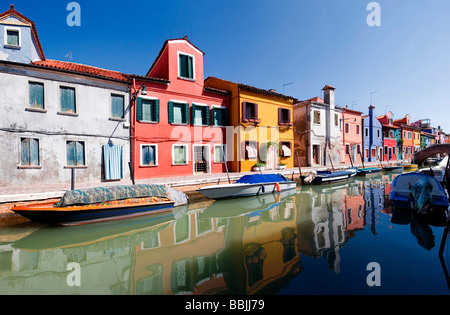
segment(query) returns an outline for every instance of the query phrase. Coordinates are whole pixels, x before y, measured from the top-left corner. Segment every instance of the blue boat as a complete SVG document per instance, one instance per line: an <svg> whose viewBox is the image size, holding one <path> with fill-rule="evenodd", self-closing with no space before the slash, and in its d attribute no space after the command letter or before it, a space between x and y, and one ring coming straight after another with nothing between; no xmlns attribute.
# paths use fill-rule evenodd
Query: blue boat
<svg viewBox="0 0 450 315"><path fill-rule="evenodd" d="M382 168L373 167L369 167L367 168L363 168L359 169L358 167L356 176L363 176L375 174L381 173Z"/></svg>
<svg viewBox="0 0 450 315"><path fill-rule="evenodd" d="M311 183L314 185L330 184L331 183L348 180L352 178L356 175L356 172L352 170L342 170L338 171L317 171L317 174Z"/></svg>
<svg viewBox="0 0 450 315"><path fill-rule="evenodd" d="M424 213L430 210L441 210L446 211L449 207L449 202L446 194L440 183L433 177L419 173L406 173L396 177L392 183L392 187L389 195L390 199L391 205L397 208L408 209L414 210L418 213Z"/></svg>

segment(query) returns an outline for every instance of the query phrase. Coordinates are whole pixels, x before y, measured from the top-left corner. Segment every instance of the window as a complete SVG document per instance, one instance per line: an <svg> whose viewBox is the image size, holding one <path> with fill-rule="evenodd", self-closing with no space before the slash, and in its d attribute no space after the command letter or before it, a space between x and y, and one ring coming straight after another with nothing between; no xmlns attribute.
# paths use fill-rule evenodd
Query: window
<svg viewBox="0 0 450 315"><path fill-rule="evenodd" d="M410 132L408 132L408 139L412 139L412 133Z"/></svg>
<svg viewBox="0 0 450 315"><path fill-rule="evenodd" d="M396 153L396 147L395 146L393 147L392 148L394 156Z"/></svg>
<svg viewBox="0 0 450 315"><path fill-rule="evenodd" d="M31 108L44 109L44 84L35 82L29 82L29 107Z"/></svg>
<svg viewBox="0 0 450 315"><path fill-rule="evenodd" d="M361 145L358 144L357 147L357 154L360 155L361 153Z"/></svg>
<svg viewBox="0 0 450 315"><path fill-rule="evenodd" d="M279 125L291 125L291 112L289 109L279 108L278 117L278 121Z"/></svg>
<svg viewBox="0 0 450 315"><path fill-rule="evenodd" d="M226 158L226 145L215 145L214 148L214 162L217 163L224 163Z"/></svg>
<svg viewBox="0 0 450 315"><path fill-rule="evenodd" d="M243 115L243 122L254 122L258 123L260 122L258 119L258 104L249 102L243 102L243 111L242 109Z"/></svg>
<svg viewBox="0 0 450 315"><path fill-rule="evenodd" d="M282 157L291 157L292 155L292 146L291 142L287 141L282 141L284 142L280 142L280 146L281 148L280 153Z"/></svg>
<svg viewBox="0 0 450 315"><path fill-rule="evenodd" d="M141 166L156 166L158 165L157 152L157 145L150 145L145 144L141 145Z"/></svg>
<svg viewBox="0 0 450 315"><path fill-rule="evenodd" d="M376 157L376 149L372 149L371 152L371 156L372 158Z"/></svg>
<svg viewBox="0 0 450 315"><path fill-rule="evenodd" d="M384 146L384 154L387 155L388 153L388 147L386 146Z"/></svg>
<svg viewBox="0 0 450 315"><path fill-rule="evenodd" d="M67 155L67 166L85 166L85 146L84 142L80 141L67 141L66 145Z"/></svg>
<svg viewBox="0 0 450 315"><path fill-rule="evenodd" d="M169 102L169 123L174 124L188 124L189 120L189 105L188 103L176 102L171 102L173 101Z"/></svg>
<svg viewBox="0 0 450 315"><path fill-rule="evenodd" d="M316 110L314 111L313 112L313 120L314 124L319 124L321 123L320 116L320 111Z"/></svg>
<svg viewBox="0 0 450 315"><path fill-rule="evenodd" d="M120 118L120 119L124 118L124 96L120 95L116 95L112 94L111 97L111 117L116 118Z"/></svg>
<svg viewBox="0 0 450 315"><path fill-rule="evenodd" d="M7 30L7 38L6 45L11 46L20 46L20 39L19 30Z"/></svg>
<svg viewBox="0 0 450 315"><path fill-rule="evenodd" d="M195 125L199 126L208 125L210 124L210 111L208 106L204 105L193 104L191 110L192 108L192 124Z"/></svg>
<svg viewBox="0 0 450 315"><path fill-rule="evenodd" d="M369 129L367 128L365 128L365 137L368 137L369 135Z"/></svg>
<svg viewBox="0 0 450 315"><path fill-rule="evenodd" d="M218 107L214 107L212 108L213 124L215 126L226 126L227 124L227 110L226 108Z"/></svg>
<svg viewBox="0 0 450 315"><path fill-rule="evenodd" d="M159 122L160 116L160 103L158 99L154 99L138 98L137 101L136 113L136 117L137 121L152 122Z"/></svg>
<svg viewBox="0 0 450 315"><path fill-rule="evenodd" d="M345 123L345 133L348 134L349 134L350 130L349 132L349 123Z"/></svg>
<svg viewBox="0 0 450 315"><path fill-rule="evenodd" d="M335 119L335 126L338 127L339 125L339 118L338 114L336 114L334 115Z"/></svg>
<svg viewBox="0 0 450 315"><path fill-rule="evenodd" d="M76 113L76 103L75 88L65 87L60 87L60 99L61 111L64 112Z"/></svg>
<svg viewBox="0 0 450 315"><path fill-rule="evenodd" d="M182 78L193 79L195 78L194 73L194 57L190 55L179 53L179 77Z"/></svg>
<svg viewBox="0 0 450 315"><path fill-rule="evenodd" d="M360 125L356 125L356 134L359 135L360 133Z"/></svg>
<svg viewBox="0 0 450 315"><path fill-rule="evenodd" d="M258 155L257 146L257 142L255 141L245 141L244 145L245 155L245 159L248 160L256 160Z"/></svg>
<svg viewBox="0 0 450 315"><path fill-rule="evenodd" d="M350 146L351 145L347 144L345 146L345 153L346 155L350 155Z"/></svg>
<svg viewBox="0 0 450 315"><path fill-rule="evenodd" d="M365 158L368 159L369 157L369 149L365 149Z"/></svg>
<svg viewBox="0 0 450 315"><path fill-rule="evenodd" d="M381 131L379 130L377 130L377 137L380 138L381 136Z"/></svg>
<svg viewBox="0 0 450 315"><path fill-rule="evenodd" d="M24 166L38 166L40 165L39 156L39 140L37 139L25 138L21 138L21 165Z"/></svg>
<svg viewBox="0 0 450 315"><path fill-rule="evenodd" d="M188 164L187 161L187 146L185 145L174 145L173 148L173 157L172 155L173 161L173 165L184 165Z"/></svg>

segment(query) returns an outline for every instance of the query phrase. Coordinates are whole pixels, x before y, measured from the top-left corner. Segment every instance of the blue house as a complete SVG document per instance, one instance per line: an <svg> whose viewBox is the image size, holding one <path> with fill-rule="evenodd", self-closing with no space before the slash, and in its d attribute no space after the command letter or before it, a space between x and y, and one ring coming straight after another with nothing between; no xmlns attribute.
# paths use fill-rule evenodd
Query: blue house
<svg viewBox="0 0 450 315"><path fill-rule="evenodd" d="M382 125L376 117L374 111L375 106L371 105L369 108L369 115L363 117L362 123L363 127L363 134L362 138L363 146L363 162L373 162L380 161L380 159L383 155L383 142Z"/></svg>

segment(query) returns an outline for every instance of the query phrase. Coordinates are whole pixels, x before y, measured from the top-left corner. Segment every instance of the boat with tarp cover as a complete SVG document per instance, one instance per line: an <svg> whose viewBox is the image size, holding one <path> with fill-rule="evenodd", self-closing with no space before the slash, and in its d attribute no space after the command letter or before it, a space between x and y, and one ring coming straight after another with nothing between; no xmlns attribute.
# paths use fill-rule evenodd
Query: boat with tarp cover
<svg viewBox="0 0 450 315"><path fill-rule="evenodd" d="M220 199L261 195L285 191L287 190L296 189L298 183L291 181L282 174L255 174L253 175L246 175L242 177L234 183L230 184L217 185L209 186L198 189L198 192L212 199Z"/></svg>
<svg viewBox="0 0 450 315"><path fill-rule="evenodd" d="M101 187L67 191L61 199L56 203L50 202L40 203L36 203L20 206L16 206L11 209L14 212L36 222L60 225L75 225L134 217L167 211L171 211L176 204L180 205L187 202L187 197L182 193L166 186L162 185L135 185L131 186L123 186Z"/></svg>

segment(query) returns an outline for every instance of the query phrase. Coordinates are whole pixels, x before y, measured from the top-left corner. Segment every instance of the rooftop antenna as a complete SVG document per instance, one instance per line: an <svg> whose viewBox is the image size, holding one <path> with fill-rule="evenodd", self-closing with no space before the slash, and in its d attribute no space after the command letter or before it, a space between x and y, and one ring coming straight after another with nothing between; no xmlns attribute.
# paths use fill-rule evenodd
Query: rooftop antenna
<svg viewBox="0 0 450 315"><path fill-rule="evenodd" d="M295 84L293 83L295 82L293 82L289 83L283 84L283 95L285 91L285 87L291 85Z"/></svg>
<svg viewBox="0 0 450 315"><path fill-rule="evenodd" d="M379 92L380 91L372 91L374 92L370 92L370 104L368 105L373 105L372 100L372 95Z"/></svg>
<svg viewBox="0 0 450 315"><path fill-rule="evenodd" d="M72 51L69 52L69 53L65 55L66 61L73 60L72 55Z"/></svg>
<svg viewBox="0 0 450 315"><path fill-rule="evenodd" d="M356 104L357 106L358 102L359 101L353 101L351 106L353 111L354 104Z"/></svg>

